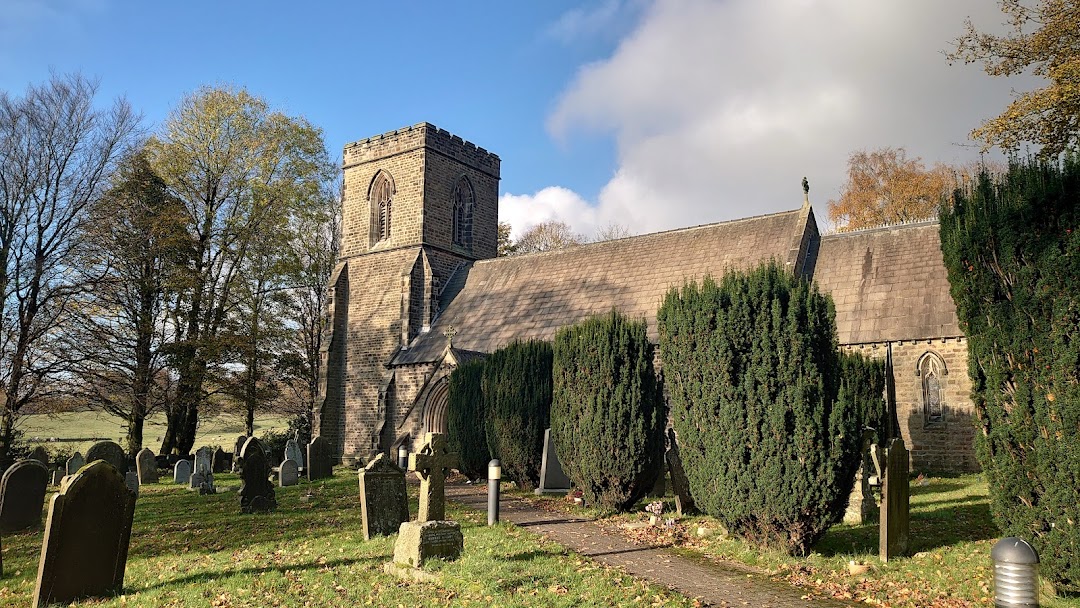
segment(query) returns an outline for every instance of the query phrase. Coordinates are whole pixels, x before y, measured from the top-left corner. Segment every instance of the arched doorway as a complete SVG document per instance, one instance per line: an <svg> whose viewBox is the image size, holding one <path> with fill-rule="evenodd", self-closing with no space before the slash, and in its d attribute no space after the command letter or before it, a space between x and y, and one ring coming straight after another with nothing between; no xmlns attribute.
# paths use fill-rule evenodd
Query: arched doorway
<svg viewBox="0 0 1080 608"><path fill-rule="evenodd" d="M439 379L429 392L424 410L423 425L424 433L433 432L446 434L448 430L448 424L447 417L448 411L449 375Z"/></svg>

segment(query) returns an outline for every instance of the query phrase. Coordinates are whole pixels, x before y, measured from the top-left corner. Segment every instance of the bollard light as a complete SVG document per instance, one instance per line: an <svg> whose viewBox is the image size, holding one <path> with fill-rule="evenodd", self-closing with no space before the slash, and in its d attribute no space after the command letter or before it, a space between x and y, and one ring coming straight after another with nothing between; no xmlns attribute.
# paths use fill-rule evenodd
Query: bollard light
<svg viewBox="0 0 1080 608"><path fill-rule="evenodd" d="M408 466L408 454L409 456L408 448L402 443L397 450L398 466L403 469L407 470Z"/></svg>
<svg viewBox="0 0 1080 608"><path fill-rule="evenodd" d="M501 473L501 462L497 459L493 459L489 462L488 471L488 526L493 525L499 521L499 500Z"/></svg>
<svg viewBox="0 0 1080 608"><path fill-rule="evenodd" d="M991 556L994 566L995 607L1001 608L1026 607L1039 607L1038 565L1039 561L1037 553L1029 543L1017 537L1007 537L1002 539L992 547Z"/></svg>

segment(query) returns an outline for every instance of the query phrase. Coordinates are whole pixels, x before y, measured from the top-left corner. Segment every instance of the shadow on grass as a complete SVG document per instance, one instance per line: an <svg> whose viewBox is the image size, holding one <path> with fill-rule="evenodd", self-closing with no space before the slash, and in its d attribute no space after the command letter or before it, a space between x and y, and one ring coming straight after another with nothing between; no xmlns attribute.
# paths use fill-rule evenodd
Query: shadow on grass
<svg viewBox="0 0 1080 608"><path fill-rule="evenodd" d="M508 561L530 561L538 558L549 557L551 554L547 552L539 550L533 550L531 551L510 555L505 558Z"/></svg>
<svg viewBox="0 0 1080 608"><path fill-rule="evenodd" d="M988 506L984 501L973 504L963 504L920 512L913 511L909 531L909 555L955 544L996 538L1000 534L992 521ZM826 557L847 554L874 554L878 553L879 529L877 523L856 526L834 527L813 549Z"/></svg>
<svg viewBox="0 0 1080 608"><path fill-rule="evenodd" d="M933 482L923 486L916 485L913 479L910 488L910 496L913 497L962 490L969 488L969 484L964 483L960 481L944 481L936 479Z"/></svg>
<svg viewBox="0 0 1080 608"><path fill-rule="evenodd" d="M380 555L366 558L327 560L320 563L315 561L300 564L285 566L276 566L254 567L216 572L203 572L161 582L143 587L126 587L124 591L131 592L148 591L178 585L192 584L218 580L235 576L256 575L272 572L327 569L369 562L384 562L390 559L390 555Z"/></svg>

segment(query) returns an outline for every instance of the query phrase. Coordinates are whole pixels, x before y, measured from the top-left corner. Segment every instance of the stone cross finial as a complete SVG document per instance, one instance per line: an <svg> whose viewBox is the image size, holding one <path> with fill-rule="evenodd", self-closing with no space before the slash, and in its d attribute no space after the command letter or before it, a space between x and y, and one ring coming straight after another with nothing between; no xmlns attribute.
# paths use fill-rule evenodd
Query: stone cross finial
<svg viewBox="0 0 1080 608"><path fill-rule="evenodd" d="M808 196L809 190L809 185L807 177L804 176L802 180L802 187L804 194L804 205L807 206L809 205L809 200Z"/></svg>
<svg viewBox="0 0 1080 608"><path fill-rule="evenodd" d="M442 520L445 516L445 478L450 468L458 466L458 454L448 452L447 436L441 433L427 433L423 447L416 453L409 455L408 470L415 473L421 482L417 522Z"/></svg>
<svg viewBox="0 0 1080 608"><path fill-rule="evenodd" d="M453 325L449 325L445 331L443 335L447 338L449 347L452 347L453 338L457 335L457 330Z"/></svg>

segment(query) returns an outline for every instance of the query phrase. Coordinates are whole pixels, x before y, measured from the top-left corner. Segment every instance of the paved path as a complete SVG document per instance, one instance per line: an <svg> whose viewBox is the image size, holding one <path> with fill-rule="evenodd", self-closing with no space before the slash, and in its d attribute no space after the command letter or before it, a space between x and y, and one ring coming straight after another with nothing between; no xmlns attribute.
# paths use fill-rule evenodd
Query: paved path
<svg viewBox="0 0 1080 608"><path fill-rule="evenodd" d="M751 606L758 608L838 608L858 605L830 599L805 600L803 591L745 569L695 561L677 555L663 548L636 545L615 532L606 531L594 521L546 511L535 507L527 500L503 496L500 506L500 519L537 532L580 554L610 566L621 568L631 574L678 591L689 597L699 599L703 605L726 607ZM486 512L486 485L448 485L446 489L448 499Z"/></svg>

